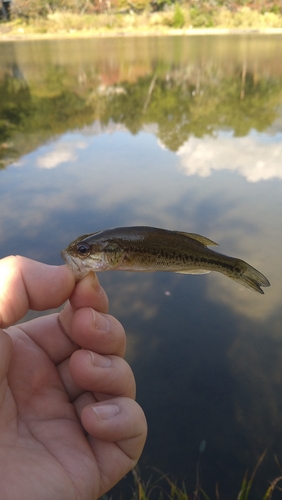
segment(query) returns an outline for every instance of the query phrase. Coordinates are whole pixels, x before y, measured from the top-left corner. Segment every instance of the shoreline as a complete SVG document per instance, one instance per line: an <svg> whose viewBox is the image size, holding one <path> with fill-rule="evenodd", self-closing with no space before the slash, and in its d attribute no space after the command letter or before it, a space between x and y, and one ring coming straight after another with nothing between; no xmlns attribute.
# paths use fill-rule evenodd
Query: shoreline
<svg viewBox="0 0 282 500"><path fill-rule="evenodd" d="M155 29L142 29L138 30L130 29L114 29L108 30L104 29L82 30L73 30L57 32L41 33L25 33L23 28L19 28L17 32L4 30L0 24L0 42L30 41L43 40L66 39L91 38L115 38L122 37L175 36L205 36L210 35L214 36L233 35L233 36L244 35L250 36L255 35L263 36L264 35L282 35L282 28L199 28L177 29L173 28Z"/></svg>

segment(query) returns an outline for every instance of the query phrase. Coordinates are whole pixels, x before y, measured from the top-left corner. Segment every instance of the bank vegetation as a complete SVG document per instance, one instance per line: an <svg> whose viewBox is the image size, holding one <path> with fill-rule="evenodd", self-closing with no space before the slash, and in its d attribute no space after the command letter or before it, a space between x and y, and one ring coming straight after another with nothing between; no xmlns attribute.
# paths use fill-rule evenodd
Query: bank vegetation
<svg viewBox="0 0 282 500"><path fill-rule="evenodd" d="M12 0L8 14L2 10L2 26L0 26L0 32L11 31L22 33L62 33L101 32L110 34L112 32L124 33L131 32L168 32L173 29L184 30L192 30L196 28L253 29L264 30L268 28L282 28L282 0L185 0L177 2L173 0L34 0Z"/></svg>

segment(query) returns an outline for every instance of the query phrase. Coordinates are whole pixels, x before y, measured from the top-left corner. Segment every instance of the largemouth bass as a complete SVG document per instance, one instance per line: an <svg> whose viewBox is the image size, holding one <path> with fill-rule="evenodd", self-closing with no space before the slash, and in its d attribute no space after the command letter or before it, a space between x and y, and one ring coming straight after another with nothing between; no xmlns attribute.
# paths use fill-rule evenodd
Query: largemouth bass
<svg viewBox="0 0 282 500"><path fill-rule="evenodd" d="M124 271L167 271L186 274L201 274L216 271L221 273L248 288L263 294L261 287L271 286L266 277L254 268L242 260L217 253L207 247L218 244L205 237L195 234L143 226L127 227L115 228L84 235L76 239L61 253L62 257L71 268L78 280L91 271L119 270Z"/></svg>

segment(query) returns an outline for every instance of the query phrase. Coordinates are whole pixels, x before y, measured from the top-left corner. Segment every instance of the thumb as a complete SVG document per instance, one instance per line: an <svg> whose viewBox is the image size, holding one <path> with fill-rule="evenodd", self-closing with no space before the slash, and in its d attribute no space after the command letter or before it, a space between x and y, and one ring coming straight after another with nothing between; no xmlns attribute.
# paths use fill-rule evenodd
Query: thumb
<svg viewBox="0 0 282 500"><path fill-rule="evenodd" d="M51 266L19 256L10 256L0 260L0 326L4 327L9 326L22 318L27 313L28 309L39 310L43 310L58 307L71 295L75 285L75 280L72 272L65 266Z"/></svg>

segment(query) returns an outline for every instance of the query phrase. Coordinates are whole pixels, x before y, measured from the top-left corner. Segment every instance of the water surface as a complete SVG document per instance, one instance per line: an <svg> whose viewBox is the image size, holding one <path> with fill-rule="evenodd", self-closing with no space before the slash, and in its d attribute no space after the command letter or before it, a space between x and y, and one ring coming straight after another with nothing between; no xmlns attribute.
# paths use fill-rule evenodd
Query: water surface
<svg viewBox="0 0 282 500"><path fill-rule="evenodd" d="M143 477L153 474L151 466L180 481L184 479L188 493L195 491L197 468L202 488L214 499L216 483L222 499L236 498L246 469L252 470L264 450L268 450L254 485L253 499L261 498L270 481L281 474L282 452L282 325L281 310L282 288L281 228L282 212L282 37L216 37L192 37L105 39L7 43L0 44L0 161L0 256L16 253L53 264L61 264L59 251L79 235L114 226L148 225L203 234L220 244L219 251L245 260L265 274L272 284L263 297L216 273L205 276L185 276L173 274L103 273L99 277L110 298L111 311L125 326L128 338L127 358L136 375L138 400L147 415L150 432L140 464Z"/></svg>

